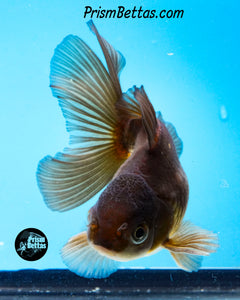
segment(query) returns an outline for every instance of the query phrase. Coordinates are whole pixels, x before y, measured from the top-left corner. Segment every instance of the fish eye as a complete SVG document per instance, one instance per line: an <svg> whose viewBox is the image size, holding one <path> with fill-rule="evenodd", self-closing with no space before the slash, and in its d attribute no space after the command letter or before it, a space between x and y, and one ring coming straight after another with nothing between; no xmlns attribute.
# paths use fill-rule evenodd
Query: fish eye
<svg viewBox="0 0 240 300"><path fill-rule="evenodd" d="M147 225L146 224L142 224L138 226L137 226L135 230L133 232L131 238L133 243L136 244L140 244L144 242L147 238L148 237L149 229Z"/></svg>

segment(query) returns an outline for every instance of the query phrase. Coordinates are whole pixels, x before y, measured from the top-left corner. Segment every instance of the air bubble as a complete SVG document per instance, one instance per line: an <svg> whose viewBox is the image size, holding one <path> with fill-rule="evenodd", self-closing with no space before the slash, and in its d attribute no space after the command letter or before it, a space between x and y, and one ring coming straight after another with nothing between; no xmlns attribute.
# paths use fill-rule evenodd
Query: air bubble
<svg viewBox="0 0 240 300"><path fill-rule="evenodd" d="M226 179L222 179L220 182L220 188L229 188L229 184Z"/></svg>
<svg viewBox="0 0 240 300"><path fill-rule="evenodd" d="M220 116L221 120L226 121L228 118L228 114L225 106L223 105L221 105L220 110Z"/></svg>

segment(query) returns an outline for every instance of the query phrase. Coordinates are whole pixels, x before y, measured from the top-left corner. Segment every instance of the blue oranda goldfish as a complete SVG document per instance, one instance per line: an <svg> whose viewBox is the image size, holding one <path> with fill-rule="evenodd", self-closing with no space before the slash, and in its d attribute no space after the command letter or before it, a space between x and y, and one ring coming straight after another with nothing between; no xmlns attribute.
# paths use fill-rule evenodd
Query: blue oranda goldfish
<svg viewBox="0 0 240 300"><path fill-rule="evenodd" d="M39 162L37 179L40 190L48 207L56 211L66 211L74 208L87 201L108 184L96 203L89 211L87 230L71 238L62 250L62 258L69 269L83 277L104 278L117 270L119 261L126 261L150 255L164 248L169 250L177 265L187 271L196 271L200 266L202 257L215 251L217 246L216 235L211 232L202 229L183 219L188 202L189 190L187 178L179 161L179 157L182 151L182 142L172 124L164 121L161 113L156 113L143 87L134 86L123 94L119 80L119 75L125 65L125 57L112 47L99 33L93 22L89 20L88 25L98 40L106 61L107 69L93 51L78 36L68 35L58 46L51 61L50 84L53 94L58 100L66 121L66 126L70 136L70 146L54 157L48 156Z"/></svg>

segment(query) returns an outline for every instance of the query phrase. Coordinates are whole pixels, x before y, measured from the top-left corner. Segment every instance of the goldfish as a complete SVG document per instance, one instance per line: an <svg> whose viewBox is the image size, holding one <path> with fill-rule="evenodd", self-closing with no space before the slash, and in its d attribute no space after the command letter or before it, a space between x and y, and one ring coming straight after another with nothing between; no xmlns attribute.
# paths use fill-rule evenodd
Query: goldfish
<svg viewBox="0 0 240 300"><path fill-rule="evenodd" d="M58 99L70 137L69 146L54 157L48 155L39 162L37 173L38 186L46 204L51 210L62 212L75 208L89 200L106 186L95 205L89 210L86 230L72 237L61 250L62 259L70 270L81 276L89 278L105 278L117 270L121 261L127 261L151 255L163 249L168 249L179 268L191 272L200 269L202 257L216 251L218 246L216 234L194 225L189 221L183 220L189 197L188 180L179 160L183 147L183 142L179 137L175 128L170 122L166 122L160 112L156 113L143 87L134 86L122 93L119 77L126 63L124 56L101 36L91 19L87 24L97 39L105 57L106 67L86 43L77 36L69 35L58 45L51 60L50 85L54 97Z"/></svg>

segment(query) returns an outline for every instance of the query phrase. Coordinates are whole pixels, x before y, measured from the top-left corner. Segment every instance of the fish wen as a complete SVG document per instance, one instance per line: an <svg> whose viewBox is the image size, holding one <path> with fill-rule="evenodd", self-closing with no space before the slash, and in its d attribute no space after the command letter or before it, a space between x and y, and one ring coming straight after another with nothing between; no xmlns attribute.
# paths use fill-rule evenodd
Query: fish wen
<svg viewBox="0 0 240 300"><path fill-rule="evenodd" d="M70 270L81 276L92 278L104 278L116 271L120 261L126 261L154 254L163 248L168 249L178 266L187 271L196 271L200 267L202 257L214 252L218 246L217 237L214 233L202 229L183 219L188 201L188 182L179 160L183 148L183 144L172 124L164 120L160 112L156 113L143 87L138 88L134 86L123 94L118 77L125 65L125 58L120 52L115 50L99 33L92 20L87 24L98 40L106 61L106 68L93 51L78 36L68 35L56 48L51 62L50 85L53 95L58 99L70 137L69 146L61 153L57 153L55 157L47 156L40 161L37 172L37 182L46 204L51 210L63 212L74 208L86 202L107 185L96 203L89 211L87 230L71 238L61 251L63 260Z"/></svg>

